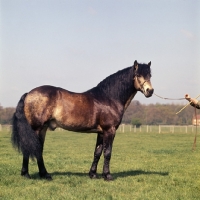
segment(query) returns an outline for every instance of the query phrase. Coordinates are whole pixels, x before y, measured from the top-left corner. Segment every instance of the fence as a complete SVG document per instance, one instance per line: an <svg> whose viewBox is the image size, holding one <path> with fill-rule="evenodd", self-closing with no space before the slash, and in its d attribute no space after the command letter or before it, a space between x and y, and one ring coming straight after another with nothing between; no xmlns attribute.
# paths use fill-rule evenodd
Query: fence
<svg viewBox="0 0 200 200"><path fill-rule="evenodd" d="M10 133L12 129L12 125L1 125L0 123L0 132L3 131L10 131ZM65 130L59 127L55 130L58 131L62 131Z"/></svg>
<svg viewBox="0 0 200 200"><path fill-rule="evenodd" d="M143 125L138 128L135 127L137 126L133 126L128 124L121 124L118 129L118 132L124 133L125 132L139 133L142 132L151 133L149 132L156 133L192 133L196 131L196 127L197 128L198 132L200 132L200 126L191 126L193 125L188 126L182 125L184 126L170 125ZM12 128L12 125L1 125L0 123L0 132L3 131L7 131L11 132ZM61 128L57 128L56 131L63 131L63 129Z"/></svg>
<svg viewBox="0 0 200 200"><path fill-rule="evenodd" d="M133 126L128 124L121 124L118 129L118 131L123 133L126 132L134 132L132 133L144 132L149 133L147 132L162 133L192 133L196 131L196 126L188 125L189 126L184 125L180 126L176 125L143 125L138 128L135 127L137 126ZM197 126L197 130L200 131L200 126Z"/></svg>
<svg viewBox="0 0 200 200"><path fill-rule="evenodd" d="M0 132L3 131L11 131L12 125L1 125L0 123Z"/></svg>

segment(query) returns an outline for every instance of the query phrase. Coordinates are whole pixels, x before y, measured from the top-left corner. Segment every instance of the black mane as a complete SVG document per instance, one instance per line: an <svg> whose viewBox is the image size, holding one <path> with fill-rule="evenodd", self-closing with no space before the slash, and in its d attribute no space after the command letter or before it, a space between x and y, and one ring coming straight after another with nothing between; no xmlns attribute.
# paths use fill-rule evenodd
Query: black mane
<svg viewBox="0 0 200 200"><path fill-rule="evenodd" d="M123 69L109 76L100 82L97 86L98 87L104 90L110 89L108 88L115 86L115 88L119 90L119 86L121 89L121 87L126 86L126 84L130 85L130 80L133 80L133 69L132 67L128 67L128 68Z"/></svg>
<svg viewBox="0 0 200 200"><path fill-rule="evenodd" d="M118 100L122 103L124 104L127 100L128 97L135 91L133 77L134 79L134 72L133 67L130 67L123 69L109 76L102 81L94 88L90 90L93 94L94 92L96 96L98 94L102 95L107 96L114 99Z"/></svg>

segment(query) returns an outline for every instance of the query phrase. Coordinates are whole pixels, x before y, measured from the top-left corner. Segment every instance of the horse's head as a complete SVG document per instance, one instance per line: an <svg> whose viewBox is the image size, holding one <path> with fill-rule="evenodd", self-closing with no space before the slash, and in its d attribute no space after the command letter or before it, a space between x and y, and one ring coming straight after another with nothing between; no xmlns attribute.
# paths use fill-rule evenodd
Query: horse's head
<svg viewBox="0 0 200 200"><path fill-rule="evenodd" d="M140 64L135 61L133 66L134 70L134 86L136 89L137 90L142 92L147 98L152 96L154 89L152 87L150 79L151 77L151 72L150 65L151 67L151 62L150 62L147 64Z"/></svg>

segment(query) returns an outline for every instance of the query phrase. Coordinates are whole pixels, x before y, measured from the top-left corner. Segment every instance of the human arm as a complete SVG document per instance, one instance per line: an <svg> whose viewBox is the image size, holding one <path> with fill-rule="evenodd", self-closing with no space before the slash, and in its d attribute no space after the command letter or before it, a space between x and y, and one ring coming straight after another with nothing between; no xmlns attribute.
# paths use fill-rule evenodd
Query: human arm
<svg viewBox="0 0 200 200"><path fill-rule="evenodd" d="M192 106L197 108L200 109L200 101L196 100L198 99L191 98L187 93L185 96L185 99L189 101L190 102L190 106L191 104Z"/></svg>

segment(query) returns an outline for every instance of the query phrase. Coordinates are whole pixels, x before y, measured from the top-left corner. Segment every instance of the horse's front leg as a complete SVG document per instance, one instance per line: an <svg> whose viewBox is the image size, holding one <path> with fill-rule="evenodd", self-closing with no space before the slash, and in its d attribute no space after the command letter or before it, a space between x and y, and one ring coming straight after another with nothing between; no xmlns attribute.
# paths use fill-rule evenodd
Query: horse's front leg
<svg viewBox="0 0 200 200"><path fill-rule="evenodd" d="M98 132L97 139L94 153L94 157L92 165L89 172L89 177L92 178L97 178L97 173L96 175L97 170L97 166L102 153L103 147L103 135L99 133Z"/></svg>
<svg viewBox="0 0 200 200"><path fill-rule="evenodd" d="M104 130L103 140L103 144L104 160L103 173L102 175L105 181L106 180L108 181L112 180L112 177L110 173L110 166L109 168L111 156L112 150L112 146L114 139L116 131L115 127L111 127L111 128L105 131Z"/></svg>

